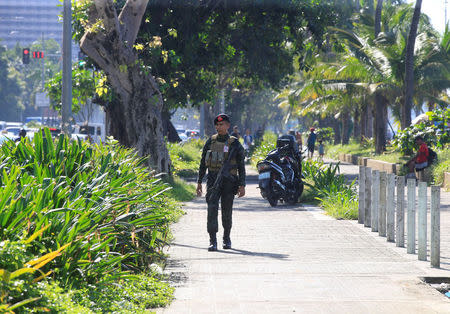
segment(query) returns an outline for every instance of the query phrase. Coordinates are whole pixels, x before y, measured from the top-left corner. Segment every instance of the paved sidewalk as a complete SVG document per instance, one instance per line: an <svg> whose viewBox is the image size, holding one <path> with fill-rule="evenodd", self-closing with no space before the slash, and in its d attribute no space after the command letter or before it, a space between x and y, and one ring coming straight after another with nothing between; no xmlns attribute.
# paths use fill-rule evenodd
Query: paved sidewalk
<svg viewBox="0 0 450 314"><path fill-rule="evenodd" d="M158 313L359 313L450 313L450 300L419 280L419 276L450 276L449 258L443 259L443 269L432 269L427 262L419 262L416 255L408 255L405 248L399 248L353 221L336 220L324 215L318 207L303 205L270 207L267 201L262 199L256 187L256 181L247 185L247 196L235 202L232 236L233 249L207 252L208 238L206 231L206 207L204 196L186 204L186 213L174 227L175 240L168 252L171 256L167 270L178 279L174 302L167 309L158 309Z"/></svg>

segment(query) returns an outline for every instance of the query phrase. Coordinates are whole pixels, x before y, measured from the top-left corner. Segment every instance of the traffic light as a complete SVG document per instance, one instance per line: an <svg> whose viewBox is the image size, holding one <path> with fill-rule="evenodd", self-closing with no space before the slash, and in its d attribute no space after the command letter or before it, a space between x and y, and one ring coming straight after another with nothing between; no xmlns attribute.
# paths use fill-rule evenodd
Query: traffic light
<svg viewBox="0 0 450 314"><path fill-rule="evenodd" d="M22 55L23 64L29 64L30 60L30 49L28 48L24 48L23 51L23 57Z"/></svg>
<svg viewBox="0 0 450 314"><path fill-rule="evenodd" d="M81 51L79 51L78 56L78 66L83 69L86 64L85 58L88 57Z"/></svg>
<svg viewBox="0 0 450 314"><path fill-rule="evenodd" d="M33 58L35 58L39 59L44 58L44 52L40 51L33 51L32 54Z"/></svg>

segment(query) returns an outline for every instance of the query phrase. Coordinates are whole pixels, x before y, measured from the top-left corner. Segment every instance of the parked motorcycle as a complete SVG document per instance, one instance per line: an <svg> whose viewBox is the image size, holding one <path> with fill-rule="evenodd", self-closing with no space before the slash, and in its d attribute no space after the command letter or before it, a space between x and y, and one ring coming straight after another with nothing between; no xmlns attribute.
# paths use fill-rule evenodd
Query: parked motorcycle
<svg viewBox="0 0 450 314"><path fill-rule="evenodd" d="M294 136L287 135L280 137L277 141L277 148L269 153L266 158L258 163L257 167L259 174L259 184L260 192L263 198L268 200L269 204L273 207L277 206L278 201L284 202L290 205L296 204L303 191L304 186L302 181L301 172L301 154L293 147L296 145Z"/></svg>

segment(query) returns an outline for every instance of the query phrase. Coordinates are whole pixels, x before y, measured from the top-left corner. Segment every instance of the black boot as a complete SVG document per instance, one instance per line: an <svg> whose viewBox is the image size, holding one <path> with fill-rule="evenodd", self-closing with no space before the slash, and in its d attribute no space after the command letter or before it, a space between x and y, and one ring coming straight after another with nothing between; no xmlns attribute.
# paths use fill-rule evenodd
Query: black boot
<svg viewBox="0 0 450 314"><path fill-rule="evenodd" d="M231 249L231 242L230 238L227 238L223 240L223 249Z"/></svg>
<svg viewBox="0 0 450 314"><path fill-rule="evenodd" d="M231 249L231 240L229 234L230 233L226 234L225 234L223 238L223 249Z"/></svg>
<svg viewBox="0 0 450 314"><path fill-rule="evenodd" d="M217 240L215 234L213 235L210 234L210 244L208 248L208 251L217 251Z"/></svg>

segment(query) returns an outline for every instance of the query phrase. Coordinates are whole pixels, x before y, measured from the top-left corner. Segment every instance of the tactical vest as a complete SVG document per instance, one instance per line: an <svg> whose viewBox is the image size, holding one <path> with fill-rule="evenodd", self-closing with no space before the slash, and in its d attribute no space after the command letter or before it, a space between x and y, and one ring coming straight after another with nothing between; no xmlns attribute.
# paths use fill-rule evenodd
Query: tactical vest
<svg viewBox="0 0 450 314"><path fill-rule="evenodd" d="M219 171L228 157L231 146L236 139L234 136L230 136L228 140L224 142L221 142L217 140L218 135L216 134L211 137L211 143L210 148L207 152L205 158L205 163L209 171L214 172ZM237 166L236 154L234 154L230 161L231 168L230 173L233 175L237 175L237 170L236 166Z"/></svg>

